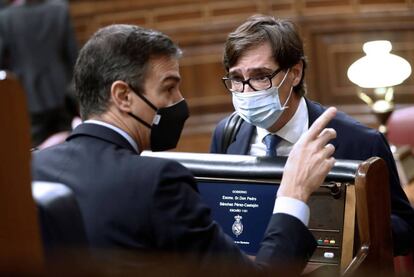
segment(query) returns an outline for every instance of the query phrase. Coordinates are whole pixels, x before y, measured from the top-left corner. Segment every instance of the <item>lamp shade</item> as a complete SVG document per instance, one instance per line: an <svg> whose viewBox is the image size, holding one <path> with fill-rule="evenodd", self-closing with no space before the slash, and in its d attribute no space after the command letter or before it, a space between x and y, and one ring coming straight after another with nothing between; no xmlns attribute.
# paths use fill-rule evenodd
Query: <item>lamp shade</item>
<svg viewBox="0 0 414 277"><path fill-rule="evenodd" d="M390 42L385 40L378 40L364 43L363 50L367 55L355 61L348 69L347 74L350 81L363 88L377 88L394 86L400 84L411 75L411 66L406 60L396 55L390 53L392 46Z"/></svg>

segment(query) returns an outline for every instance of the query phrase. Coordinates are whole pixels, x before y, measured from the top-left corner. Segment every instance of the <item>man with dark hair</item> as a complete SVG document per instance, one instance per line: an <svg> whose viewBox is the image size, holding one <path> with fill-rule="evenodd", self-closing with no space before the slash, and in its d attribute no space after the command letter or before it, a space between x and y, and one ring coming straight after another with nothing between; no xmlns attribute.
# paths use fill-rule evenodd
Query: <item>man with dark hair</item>
<svg viewBox="0 0 414 277"><path fill-rule="evenodd" d="M232 95L233 104L238 117L243 119L239 129L232 141L224 140L227 118L222 120L216 128L211 145L211 153L245 154L257 156L268 155L288 156L292 148L301 136L324 111L324 107L304 97L306 91L304 80L306 64L302 41L292 22L268 16L257 15L250 18L239 26L235 31L229 34L225 46L223 62L228 74L223 79L225 85ZM414 212L401 188L394 160L388 144L383 135L375 130L366 127L343 113L338 113L334 119L328 126L337 131L337 138L331 142L336 148L334 158L341 159L365 160L373 156L378 156L384 159L388 165L392 210L392 230L394 242L394 255L404 254L410 249L414 234Z"/></svg>
<svg viewBox="0 0 414 277"><path fill-rule="evenodd" d="M93 249L128 249L143 253L163 252L177 254L188 254L202 263L222 257L247 265L265 265L275 261L280 263L297 262L300 270L314 250L316 244L301 215L292 213L284 203L289 202L304 208L310 195L321 183L335 162L331 156L335 148L326 142L335 137L335 130L323 128L337 111L333 108L319 118L293 150L297 155L288 159L275 206L263 244L254 263L242 253L233 242L211 218L210 209L201 201L194 178L189 171L174 161L163 159L139 156L143 150L167 150L175 147L188 114L188 109L179 89L180 78L178 62L181 51L167 36L159 32L130 25L112 25L97 31L81 50L75 66L75 83L80 105L80 112L84 122L75 129L65 143L35 152L33 156L33 178L37 181L59 182L67 185L73 190L79 204L86 227L87 237Z"/></svg>

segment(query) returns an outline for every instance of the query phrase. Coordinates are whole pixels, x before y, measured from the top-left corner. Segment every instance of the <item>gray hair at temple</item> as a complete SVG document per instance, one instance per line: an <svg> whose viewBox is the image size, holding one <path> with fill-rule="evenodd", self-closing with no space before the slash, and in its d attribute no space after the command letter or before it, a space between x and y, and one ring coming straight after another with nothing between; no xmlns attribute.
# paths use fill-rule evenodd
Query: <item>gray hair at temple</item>
<svg viewBox="0 0 414 277"><path fill-rule="evenodd" d="M157 31L133 25L118 24L108 26L100 29L90 38L80 51L74 70L74 75L75 87L80 107L80 112L82 119L86 119L93 115L99 115L106 111L109 103L111 86L113 82L120 80L126 82L137 93L145 94L143 88L150 59L156 57L160 57L165 56L179 59L183 53L178 46L166 35Z"/></svg>
<svg viewBox="0 0 414 277"><path fill-rule="evenodd" d="M306 59L304 53L303 43L298 33L294 24L290 21L281 19L277 19L271 16L261 15L254 15L241 24L235 31L229 34L226 41L223 62L227 73L231 67L235 65L244 52L261 44L266 42L270 43L275 61L284 71L302 61L303 67L302 78L298 84L293 89L298 95L304 95L306 91L304 80L306 65Z"/></svg>

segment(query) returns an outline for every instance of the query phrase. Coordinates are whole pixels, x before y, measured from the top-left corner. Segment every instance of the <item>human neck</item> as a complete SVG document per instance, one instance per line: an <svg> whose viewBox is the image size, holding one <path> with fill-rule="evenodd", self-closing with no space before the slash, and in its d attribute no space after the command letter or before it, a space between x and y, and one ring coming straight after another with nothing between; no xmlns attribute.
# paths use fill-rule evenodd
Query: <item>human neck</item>
<svg viewBox="0 0 414 277"><path fill-rule="evenodd" d="M136 130L132 127L130 127L134 125L128 124L128 122L129 118L125 118L125 117L115 112L111 111L108 111L100 115L94 116L88 119L98 120L112 125L122 130L128 134L137 144L140 150L144 149L142 147L141 138L139 134L138 130Z"/></svg>
<svg viewBox="0 0 414 277"><path fill-rule="evenodd" d="M291 118L293 117L297 110L300 102L301 96L298 95L294 92L293 91L290 99L286 105L287 106L288 106L283 112L279 119L269 128L267 130L272 133L275 133L288 123Z"/></svg>

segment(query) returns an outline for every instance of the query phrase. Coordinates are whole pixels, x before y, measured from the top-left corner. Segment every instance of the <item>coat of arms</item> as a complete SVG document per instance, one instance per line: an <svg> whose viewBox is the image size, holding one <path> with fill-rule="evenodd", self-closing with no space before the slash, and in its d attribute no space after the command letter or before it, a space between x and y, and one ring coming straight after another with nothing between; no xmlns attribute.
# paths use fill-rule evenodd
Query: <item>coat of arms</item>
<svg viewBox="0 0 414 277"><path fill-rule="evenodd" d="M235 218L235 221L232 226L232 232L237 236L239 236L243 231L243 225L241 221L242 217L243 216L237 215L233 218Z"/></svg>

